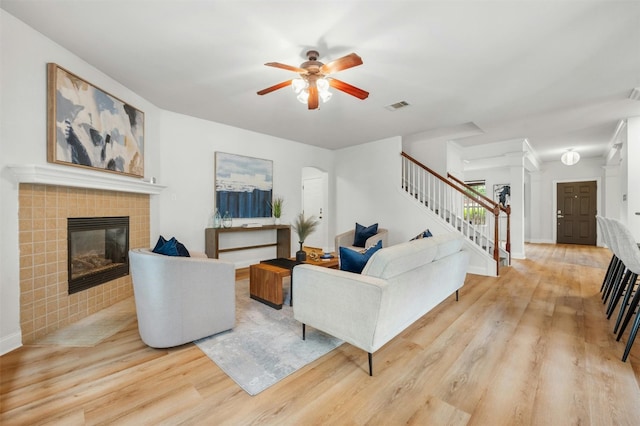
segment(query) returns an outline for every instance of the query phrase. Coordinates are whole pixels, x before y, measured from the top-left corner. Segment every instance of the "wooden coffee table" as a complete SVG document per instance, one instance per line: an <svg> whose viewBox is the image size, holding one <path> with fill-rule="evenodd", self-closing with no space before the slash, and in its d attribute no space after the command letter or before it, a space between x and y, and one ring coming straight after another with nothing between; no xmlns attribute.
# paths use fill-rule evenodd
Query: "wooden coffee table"
<svg viewBox="0 0 640 426"><path fill-rule="evenodd" d="M283 278L290 276L293 268L298 263L293 259L274 259L255 264L250 266L250 297L276 309L281 309L283 304ZM335 253L333 258L329 260L321 260L315 261L309 258L303 263L308 264L336 269L339 267L339 261ZM292 284L291 282L290 293L290 306L292 306L293 299ZM268 263L275 262L276 264Z"/></svg>

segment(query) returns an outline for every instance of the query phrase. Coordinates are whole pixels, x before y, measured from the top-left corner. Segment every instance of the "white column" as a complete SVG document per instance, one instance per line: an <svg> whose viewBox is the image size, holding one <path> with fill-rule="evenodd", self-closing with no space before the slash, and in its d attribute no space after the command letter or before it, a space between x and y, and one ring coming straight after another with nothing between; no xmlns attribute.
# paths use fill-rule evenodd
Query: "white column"
<svg viewBox="0 0 640 426"><path fill-rule="evenodd" d="M509 167L510 174L511 194L510 203L511 201L511 219L510 223L511 239L511 256L515 259L525 259L524 234L524 166L522 164Z"/></svg>
<svg viewBox="0 0 640 426"><path fill-rule="evenodd" d="M604 171L604 178L602 194L602 202L603 210L597 214L610 218L620 219L620 208L622 199L622 195L620 189L620 165L608 165L603 167Z"/></svg>
<svg viewBox="0 0 640 426"><path fill-rule="evenodd" d="M542 227L541 216L544 212L539 208L542 204L542 174L538 171L530 172L530 190L528 210L526 213L528 217L530 233L530 242L536 243L549 242L543 239L542 234Z"/></svg>
<svg viewBox="0 0 640 426"><path fill-rule="evenodd" d="M627 138L626 149L627 173L626 210L622 216L626 216L626 223L629 228L635 237L636 241L640 241L640 191L637 189L640 188L640 167L636 166L640 157L640 117L632 117L627 119ZM625 205L623 202L623 209Z"/></svg>

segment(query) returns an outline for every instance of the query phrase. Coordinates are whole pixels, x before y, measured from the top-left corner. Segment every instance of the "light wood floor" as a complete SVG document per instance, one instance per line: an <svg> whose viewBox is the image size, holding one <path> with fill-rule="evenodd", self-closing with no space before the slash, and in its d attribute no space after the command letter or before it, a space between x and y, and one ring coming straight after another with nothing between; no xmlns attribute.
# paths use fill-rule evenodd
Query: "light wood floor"
<svg viewBox="0 0 640 426"><path fill-rule="evenodd" d="M625 342L616 342L598 293L611 252L605 249L565 245L526 245L528 260L516 261L497 278L469 275L458 302L451 297L374 354L374 378L367 375L367 355L347 343L253 398L244 392L193 344L169 350L151 350L140 341L135 323L94 348L77 348L26 346L1 357L1 424L197 424L353 424L486 425L640 425L640 341L636 344L627 363L620 362Z"/></svg>

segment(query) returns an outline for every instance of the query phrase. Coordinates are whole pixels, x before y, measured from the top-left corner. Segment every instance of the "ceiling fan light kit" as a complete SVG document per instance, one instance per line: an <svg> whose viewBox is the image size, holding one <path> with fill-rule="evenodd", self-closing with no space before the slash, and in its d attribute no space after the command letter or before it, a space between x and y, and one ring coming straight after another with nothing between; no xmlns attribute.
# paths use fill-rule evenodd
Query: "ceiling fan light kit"
<svg viewBox="0 0 640 426"><path fill-rule="evenodd" d="M319 98L325 103L331 99L332 95L328 88L332 87L362 100L367 98L370 93L334 78L328 78L329 74L357 66L363 64L362 60L357 54L353 53L325 64L317 60L319 56L317 51L311 50L307 52L308 60L297 67L275 62L266 63L265 65L297 72L301 77L282 82L257 92L258 95L263 95L287 86L291 85L299 101L308 105L308 109L319 109Z"/></svg>

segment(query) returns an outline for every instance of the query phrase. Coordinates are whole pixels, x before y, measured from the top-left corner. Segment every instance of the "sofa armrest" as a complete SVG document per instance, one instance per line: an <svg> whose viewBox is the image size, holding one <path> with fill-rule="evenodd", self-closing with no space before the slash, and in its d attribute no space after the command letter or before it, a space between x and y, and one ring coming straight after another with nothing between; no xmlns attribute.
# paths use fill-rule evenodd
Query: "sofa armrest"
<svg viewBox="0 0 640 426"><path fill-rule="evenodd" d="M352 247L354 242L355 235L355 231L353 229L342 233L335 236L335 251L338 251L340 246L347 247Z"/></svg>
<svg viewBox="0 0 640 426"><path fill-rule="evenodd" d="M379 242L377 241L382 241L382 247L388 247L388 230L384 228L379 228L377 234L367 239L365 243L365 248L368 248L374 246Z"/></svg>
<svg viewBox="0 0 640 426"><path fill-rule="evenodd" d="M382 305L385 301L384 294L387 290L387 282L379 278L311 265L297 265L293 271L293 304L294 318L303 323L332 335L368 352L373 352L377 349L374 345L374 338Z"/></svg>

